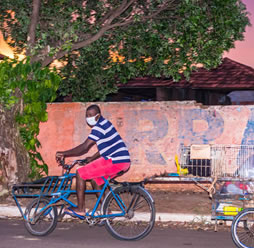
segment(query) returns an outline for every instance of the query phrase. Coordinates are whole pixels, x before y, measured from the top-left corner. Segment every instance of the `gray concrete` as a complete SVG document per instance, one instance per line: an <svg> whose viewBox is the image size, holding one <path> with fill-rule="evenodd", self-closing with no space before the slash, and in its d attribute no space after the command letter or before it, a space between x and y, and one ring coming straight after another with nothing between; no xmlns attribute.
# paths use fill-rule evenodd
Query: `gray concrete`
<svg viewBox="0 0 254 248"><path fill-rule="evenodd" d="M131 247L146 248L184 248L188 247L199 248L231 248L235 246L231 240L230 232L196 231L183 229L161 228L155 227L150 235L143 240L130 242L116 240L108 233L104 227L90 227L86 224L81 224L76 222L64 223L59 223L56 229L49 235L45 237L39 237L31 236L26 230L21 220L1 220L0 221L0 248L58 248L103 248L120 248L133 248Z"/></svg>

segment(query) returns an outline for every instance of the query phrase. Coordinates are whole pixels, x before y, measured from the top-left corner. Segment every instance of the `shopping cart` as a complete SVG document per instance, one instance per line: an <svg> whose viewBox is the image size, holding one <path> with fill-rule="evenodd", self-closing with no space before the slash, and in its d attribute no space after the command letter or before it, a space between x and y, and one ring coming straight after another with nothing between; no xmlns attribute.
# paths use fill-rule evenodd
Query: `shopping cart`
<svg viewBox="0 0 254 248"><path fill-rule="evenodd" d="M182 146L180 149L180 156L179 163L182 170L188 170L188 174L186 176L190 178L203 188L208 191L210 196L212 199L212 217L215 221L215 227L217 230L217 220L233 220L234 216L238 214L238 212L248 207L253 207L254 179L254 145L191 145L189 146ZM210 183L210 187L205 187L199 182L199 178L203 178L206 177Z"/></svg>

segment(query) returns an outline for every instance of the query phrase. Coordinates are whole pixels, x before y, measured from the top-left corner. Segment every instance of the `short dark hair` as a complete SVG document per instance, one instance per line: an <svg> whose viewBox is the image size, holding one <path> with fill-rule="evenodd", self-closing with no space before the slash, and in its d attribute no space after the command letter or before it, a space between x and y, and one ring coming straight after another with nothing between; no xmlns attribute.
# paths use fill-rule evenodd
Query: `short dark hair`
<svg viewBox="0 0 254 248"><path fill-rule="evenodd" d="M99 114L97 113L101 114L101 111L98 105L94 104L92 105L90 105L87 109L86 111L93 110L91 109L95 110L96 114Z"/></svg>

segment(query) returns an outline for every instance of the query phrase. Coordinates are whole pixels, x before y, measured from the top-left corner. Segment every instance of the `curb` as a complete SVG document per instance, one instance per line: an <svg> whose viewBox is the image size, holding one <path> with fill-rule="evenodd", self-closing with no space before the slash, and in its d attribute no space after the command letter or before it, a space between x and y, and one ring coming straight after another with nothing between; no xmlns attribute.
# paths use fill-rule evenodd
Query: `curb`
<svg viewBox="0 0 254 248"><path fill-rule="evenodd" d="M5 204L1 204L0 207L0 219L12 217L21 217L21 215L18 209L18 207L6 205ZM26 208L22 208L22 211L26 210L24 209Z"/></svg>
<svg viewBox="0 0 254 248"><path fill-rule="evenodd" d="M207 224L212 223L211 216L209 215L201 215L191 214L173 213L156 213L156 221L165 222L171 222L169 221L176 222L188 222L201 223Z"/></svg>
<svg viewBox="0 0 254 248"><path fill-rule="evenodd" d="M156 213L156 221L163 222L171 222L169 221L176 222L193 222L197 223L201 222L203 223L207 223L207 224L212 222L211 217L210 215L199 215L191 214L171 213ZM18 209L18 207L14 206L9 206L4 204L0 204L0 219L3 219L15 217L21 217L21 215ZM23 213L25 209L26 208L22 208Z"/></svg>

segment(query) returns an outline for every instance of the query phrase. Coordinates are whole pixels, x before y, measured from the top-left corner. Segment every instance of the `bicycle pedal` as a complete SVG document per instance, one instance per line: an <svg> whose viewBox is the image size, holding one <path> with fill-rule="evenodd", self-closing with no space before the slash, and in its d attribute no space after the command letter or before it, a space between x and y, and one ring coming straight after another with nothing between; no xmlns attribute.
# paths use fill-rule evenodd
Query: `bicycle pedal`
<svg viewBox="0 0 254 248"><path fill-rule="evenodd" d="M101 221L97 223L97 226L101 227L105 225L106 223L106 219L102 219Z"/></svg>
<svg viewBox="0 0 254 248"><path fill-rule="evenodd" d="M90 219L85 221L88 223L89 227L92 227L96 225L97 224L97 220L92 220Z"/></svg>

